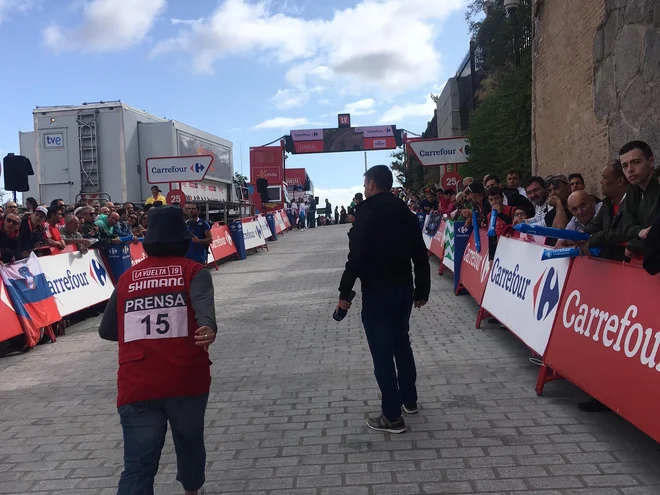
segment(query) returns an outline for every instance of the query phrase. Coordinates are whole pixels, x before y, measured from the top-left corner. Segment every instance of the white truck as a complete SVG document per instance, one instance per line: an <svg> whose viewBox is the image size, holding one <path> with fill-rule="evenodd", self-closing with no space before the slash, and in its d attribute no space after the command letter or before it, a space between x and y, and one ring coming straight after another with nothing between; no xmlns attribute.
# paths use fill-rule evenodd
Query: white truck
<svg viewBox="0 0 660 495"><path fill-rule="evenodd" d="M150 196L151 185L147 181L145 163L149 157L212 154L214 161L204 180L198 183L180 183L181 188L189 200L209 202L241 202L240 192L234 185L232 142L172 120L159 117L131 107L119 101L111 101L69 106L37 107L34 111L34 131L19 133L20 153L31 160L35 174L29 178L30 191L23 196L33 196L42 204L61 197L66 203L74 203L81 199L104 199L119 203L127 201L141 203ZM159 184L165 195L170 188L167 184Z"/></svg>

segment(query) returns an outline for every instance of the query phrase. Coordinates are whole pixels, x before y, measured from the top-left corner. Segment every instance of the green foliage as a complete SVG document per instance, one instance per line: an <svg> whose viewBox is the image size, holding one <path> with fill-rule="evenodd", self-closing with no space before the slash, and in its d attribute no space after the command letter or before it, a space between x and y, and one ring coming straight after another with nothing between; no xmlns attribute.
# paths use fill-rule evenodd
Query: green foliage
<svg viewBox="0 0 660 495"><path fill-rule="evenodd" d="M493 90L483 99L471 118L468 136L470 143L470 162L461 168L462 175L480 178L489 173L498 173L502 179L510 169L519 170L523 177L529 176L531 172L531 69L528 63L510 71L502 72L493 79Z"/></svg>
<svg viewBox="0 0 660 495"><path fill-rule="evenodd" d="M405 162L405 152L403 148L399 148L390 155L393 159L390 165L394 174L396 180L405 188L409 188L414 191L418 191L424 188L424 168L414 154L409 154L407 158L408 163Z"/></svg>
<svg viewBox="0 0 660 495"><path fill-rule="evenodd" d="M466 16L473 36L480 51L482 69L487 75L480 85L477 109L471 114L468 135L470 143L470 163L461 167L461 174L479 179L489 173L497 173L503 180L510 169L518 170L524 178L531 173L532 66L531 61L531 0L522 0L522 5L514 17L508 17L503 6L503 0L471 0ZM487 2L490 6L488 16L481 15Z"/></svg>

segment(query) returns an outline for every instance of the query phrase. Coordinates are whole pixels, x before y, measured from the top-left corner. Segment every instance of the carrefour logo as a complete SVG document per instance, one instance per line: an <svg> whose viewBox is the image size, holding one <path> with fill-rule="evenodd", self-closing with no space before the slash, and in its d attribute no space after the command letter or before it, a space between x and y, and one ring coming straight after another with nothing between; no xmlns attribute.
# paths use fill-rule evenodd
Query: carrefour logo
<svg viewBox="0 0 660 495"><path fill-rule="evenodd" d="M527 291L532 282L531 279L525 277L519 274L520 269L520 265L518 264L512 269L502 266L500 258L495 258L490 276L490 281L499 287L510 293L521 300L525 300L527 295Z"/></svg>
<svg viewBox="0 0 660 495"><path fill-rule="evenodd" d="M202 164L198 162L195 163L195 164L191 166L191 170L192 170L197 173L202 173L205 168L206 167Z"/></svg>
<svg viewBox="0 0 660 495"><path fill-rule="evenodd" d="M262 230L261 228L258 224L255 226L258 237L261 238L263 237Z"/></svg>
<svg viewBox="0 0 660 495"><path fill-rule="evenodd" d="M102 286L105 286L107 279L107 272L103 266L99 264L94 258L90 263L90 274L93 280ZM125 247L128 248L128 246Z"/></svg>
<svg viewBox="0 0 660 495"><path fill-rule="evenodd" d="M554 310L558 304L560 299L559 281L558 272L554 267L549 267L542 275L534 286L533 295L535 316L538 321L545 321Z"/></svg>

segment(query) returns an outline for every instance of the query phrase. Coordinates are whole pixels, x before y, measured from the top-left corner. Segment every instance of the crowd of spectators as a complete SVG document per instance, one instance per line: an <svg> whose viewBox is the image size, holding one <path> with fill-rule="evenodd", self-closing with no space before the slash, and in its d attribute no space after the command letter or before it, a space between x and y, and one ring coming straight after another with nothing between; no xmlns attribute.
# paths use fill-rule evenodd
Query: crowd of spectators
<svg viewBox="0 0 660 495"><path fill-rule="evenodd" d="M68 205L61 199L54 199L48 204L39 204L34 198L30 197L25 200L25 207L11 200L0 206L0 262L7 263L25 258L33 251L39 256L65 249L67 245L76 245L81 252L85 252L93 245L97 247L125 242L137 242L146 232L148 225L148 209L164 204L160 201L138 206L131 202L127 202L120 206L106 200L102 205L100 201L82 201L74 205Z"/></svg>
<svg viewBox="0 0 660 495"><path fill-rule="evenodd" d="M505 185L497 175L489 174L479 181L467 176L462 182L460 191L438 189L430 187L419 193L406 189L392 190L406 202L412 211L445 216L451 219L465 221L470 227L475 211L480 228L488 228L493 211L497 211L496 237L490 247L491 259L494 254L497 237L514 235L513 226L523 222L535 226L550 227L583 232L590 236L588 241L576 243L550 238L545 239L548 246L565 247L579 245L583 254L588 254L590 248L600 248L600 257L617 261L629 261L634 258L644 259L644 265L651 274L660 273L660 231L660 185L653 151L646 142L634 141L622 146L618 158L603 166L600 183L600 192L603 198L588 193L584 177L579 173L552 175L544 178L537 176L530 177L521 186L521 174L516 171L508 172Z"/></svg>

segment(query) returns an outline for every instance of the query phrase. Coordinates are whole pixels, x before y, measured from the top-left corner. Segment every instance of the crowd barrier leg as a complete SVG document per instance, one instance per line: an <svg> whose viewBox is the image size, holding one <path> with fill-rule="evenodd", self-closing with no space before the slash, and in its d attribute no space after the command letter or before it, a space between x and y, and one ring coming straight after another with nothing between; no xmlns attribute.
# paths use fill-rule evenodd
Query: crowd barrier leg
<svg viewBox="0 0 660 495"><path fill-rule="evenodd" d="M543 364L540 370L535 389L537 396L542 396L544 390L544 386L548 383L564 378L561 375L547 365Z"/></svg>
<svg viewBox="0 0 660 495"><path fill-rule="evenodd" d="M52 343L56 343L56 337L55 333L53 329L53 325L49 325L45 327L44 328L44 336L48 337Z"/></svg>
<svg viewBox="0 0 660 495"><path fill-rule="evenodd" d="M482 322L485 318L489 316L489 313L482 307L480 307L478 311L476 320L475 325L475 329L480 329L480 326Z"/></svg>

